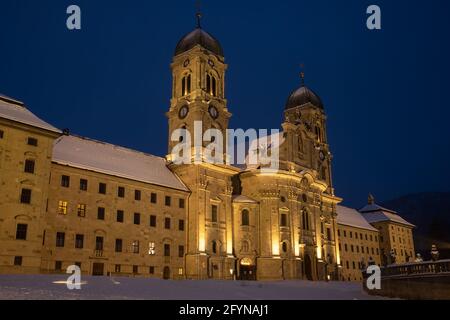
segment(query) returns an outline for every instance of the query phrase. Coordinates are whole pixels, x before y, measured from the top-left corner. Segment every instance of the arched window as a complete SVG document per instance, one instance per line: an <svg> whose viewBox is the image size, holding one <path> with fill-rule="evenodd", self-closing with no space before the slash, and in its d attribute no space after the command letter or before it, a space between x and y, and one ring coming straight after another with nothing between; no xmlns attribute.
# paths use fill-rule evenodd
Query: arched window
<svg viewBox="0 0 450 320"><path fill-rule="evenodd" d="M303 210L302 217L302 222L303 230L308 230L310 229L309 222L309 215L307 211L308 210Z"/></svg>
<svg viewBox="0 0 450 320"><path fill-rule="evenodd" d="M322 137L321 128L318 126L316 126L315 129L316 137L318 142L322 142Z"/></svg>
<svg viewBox="0 0 450 320"><path fill-rule="evenodd" d="M182 96L185 96L191 93L191 76L190 74L185 76L182 79Z"/></svg>
<svg viewBox="0 0 450 320"><path fill-rule="evenodd" d="M249 211L245 209L245 210L242 211L242 225L245 226L249 226L250 224L250 220Z"/></svg>
<svg viewBox="0 0 450 320"><path fill-rule="evenodd" d="M212 241L212 250L213 254L217 254L217 243L216 241Z"/></svg>
<svg viewBox="0 0 450 320"><path fill-rule="evenodd" d="M213 96L217 96L217 81L215 77L209 74L207 74L206 79L207 88L206 89L207 93L208 93Z"/></svg>

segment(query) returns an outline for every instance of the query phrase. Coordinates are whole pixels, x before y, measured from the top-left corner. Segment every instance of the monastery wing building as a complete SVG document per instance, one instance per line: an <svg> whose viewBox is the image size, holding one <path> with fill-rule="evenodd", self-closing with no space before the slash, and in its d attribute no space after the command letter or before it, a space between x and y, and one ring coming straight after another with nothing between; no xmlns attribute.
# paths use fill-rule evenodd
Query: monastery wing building
<svg viewBox="0 0 450 320"><path fill-rule="evenodd" d="M69 265L78 265L84 274L101 275L113 274L174 279L223 279L268 280L291 279L359 281L362 265L359 249L366 260L381 264L391 250L397 250L405 258L414 256L411 231L413 226L391 211L376 206L373 202L360 211L338 206L342 199L336 196L332 182L332 156L327 138L325 109L320 97L302 83L287 99L281 133L275 136L279 155L278 172L266 173L264 164L248 165L243 168L225 164L197 163L176 164L171 150L186 137L173 138L179 128L193 131L196 123L201 122L201 134L212 128L223 132L223 145L227 144L225 132L231 117L225 93L225 75L227 68L221 44L199 25L179 41L172 61L173 87L169 110L166 114L169 124L168 155L163 158L62 132L31 113L23 103L4 96L0 98L0 273L47 273L64 272Z"/></svg>

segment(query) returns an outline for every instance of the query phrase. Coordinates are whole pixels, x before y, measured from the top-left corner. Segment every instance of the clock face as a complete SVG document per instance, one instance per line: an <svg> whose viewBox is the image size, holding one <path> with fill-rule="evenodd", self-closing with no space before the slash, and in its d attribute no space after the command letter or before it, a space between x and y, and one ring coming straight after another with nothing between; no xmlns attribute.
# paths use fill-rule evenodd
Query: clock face
<svg viewBox="0 0 450 320"><path fill-rule="evenodd" d="M180 119L184 119L188 114L189 110L187 106L183 106L179 111L179 117Z"/></svg>
<svg viewBox="0 0 450 320"><path fill-rule="evenodd" d="M213 106L210 106L209 108L209 112L210 116L214 119L217 119L219 115L217 108Z"/></svg>
<svg viewBox="0 0 450 320"><path fill-rule="evenodd" d="M321 161L324 161L325 159L325 153L322 151L320 151L319 156Z"/></svg>

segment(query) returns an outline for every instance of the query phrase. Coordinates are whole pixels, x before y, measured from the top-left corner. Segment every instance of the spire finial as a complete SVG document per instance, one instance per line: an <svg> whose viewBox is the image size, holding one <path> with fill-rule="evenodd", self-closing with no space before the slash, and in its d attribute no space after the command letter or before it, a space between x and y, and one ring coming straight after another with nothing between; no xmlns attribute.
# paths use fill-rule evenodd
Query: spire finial
<svg viewBox="0 0 450 320"><path fill-rule="evenodd" d="M304 86L305 84L305 78L304 65L302 62L300 65L300 70L301 70L300 74L301 80L301 85Z"/></svg>
<svg viewBox="0 0 450 320"><path fill-rule="evenodd" d="M371 205L375 204L375 199L373 195L371 194L369 194L368 199L368 204Z"/></svg>
<svg viewBox="0 0 450 320"><path fill-rule="evenodd" d="M196 2L197 13L196 11L197 24L197 28L201 28L201 20L202 16L201 9L201 2L202 1L198 0Z"/></svg>

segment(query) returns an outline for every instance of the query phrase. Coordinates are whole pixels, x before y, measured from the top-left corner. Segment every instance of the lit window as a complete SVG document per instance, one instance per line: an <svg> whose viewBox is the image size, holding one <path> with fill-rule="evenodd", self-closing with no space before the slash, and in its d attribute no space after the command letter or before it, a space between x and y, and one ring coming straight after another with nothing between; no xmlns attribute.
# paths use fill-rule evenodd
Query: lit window
<svg viewBox="0 0 450 320"><path fill-rule="evenodd" d="M133 241L132 246L132 250L134 254L139 254L139 241L135 240L137 241Z"/></svg>
<svg viewBox="0 0 450 320"><path fill-rule="evenodd" d="M181 277L184 273L184 272L183 268L179 268L178 271L178 273Z"/></svg>
<svg viewBox="0 0 450 320"><path fill-rule="evenodd" d="M78 218L79 217L85 217L86 215L86 205L84 204L78 204L77 209Z"/></svg>
<svg viewBox="0 0 450 320"><path fill-rule="evenodd" d="M156 253L155 244L154 242L150 242L149 245L149 249L148 254L151 255L155 255Z"/></svg>
<svg viewBox="0 0 450 320"><path fill-rule="evenodd" d="M68 211L68 202L66 201L59 201L58 206L58 214L63 215L67 215Z"/></svg>

